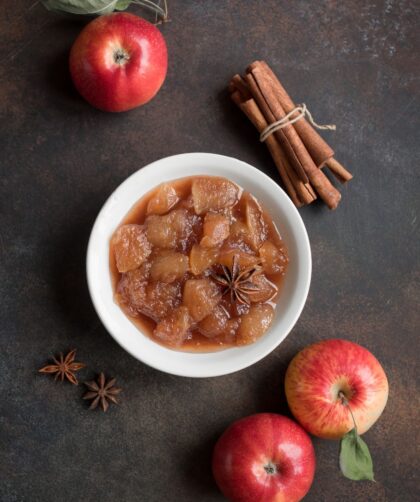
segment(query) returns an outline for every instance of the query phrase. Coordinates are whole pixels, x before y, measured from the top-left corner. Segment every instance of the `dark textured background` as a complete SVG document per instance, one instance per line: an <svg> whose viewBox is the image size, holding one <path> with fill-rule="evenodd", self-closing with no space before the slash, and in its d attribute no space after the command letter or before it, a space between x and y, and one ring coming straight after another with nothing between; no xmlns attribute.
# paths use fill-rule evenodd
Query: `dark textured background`
<svg viewBox="0 0 420 502"><path fill-rule="evenodd" d="M301 347L321 339L340 336L363 344L380 359L390 380L390 401L381 419L365 436L374 458L377 483L352 482L341 477L337 465L338 443L316 440L317 473L308 501L417 501L419 383L416 370L419 305L418 213L419 201L419 3L415 0L363 1L224 1L170 0L172 22L162 27L169 47L170 65L166 83L155 100L143 108L121 115L99 113L81 100L72 88L67 70L68 50L85 21L48 13L36 2L17 0L1 12L0 128L1 190L0 200L1 312L0 401L0 501L5 502L95 501L214 502L222 500L210 473L211 449L217 437L232 420L259 411L287 412L282 384L287 363ZM297 102L306 101L319 122L337 122L339 131L328 136L339 158L356 176L343 191L343 201L335 213L318 204L301 210L312 244L314 267L311 290L303 315L286 341L266 359L252 367L230 376L200 380L177 378L150 369L126 354L103 329L91 305L85 282L84 260L87 240L94 218L110 192L133 171L156 159L181 152L204 151L230 155L253 164L279 181L271 160L252 129L225 96L224 89L230 77L258 57L270 61ZM97 369L117 376L124 391L121 405L105 414L90 412L80 398L84 388L58 384L36 372L52 352L75 347L89 368L79 373L81 379L91 378Z"/></svg>

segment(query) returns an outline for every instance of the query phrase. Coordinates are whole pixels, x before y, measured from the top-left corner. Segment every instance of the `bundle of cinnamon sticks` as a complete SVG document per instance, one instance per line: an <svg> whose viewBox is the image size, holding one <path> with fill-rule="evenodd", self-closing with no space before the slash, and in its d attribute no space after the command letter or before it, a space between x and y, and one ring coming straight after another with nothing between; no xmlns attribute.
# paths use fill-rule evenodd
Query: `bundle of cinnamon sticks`
<svg viewBox="0 0 420 502"><path fill-rule="evenodd" d="M336 208L341 198L341 194L333 185L322 169L327 167L340 183L344 183L352 179L352 174L343 167L334 157L334 152L304 116L292 124L289 122L299 114L296 110L289 118L282 121L281 127L276 130L266 138L265 142L276 165L289 196L297 207L312 203L318 196L332 209ZM297 107L266 62L257 60L248 67L244 76L236 75L230 80L229 91L232 99L250 120L260 134L265 131L269 125L280 121Z"/></svg>

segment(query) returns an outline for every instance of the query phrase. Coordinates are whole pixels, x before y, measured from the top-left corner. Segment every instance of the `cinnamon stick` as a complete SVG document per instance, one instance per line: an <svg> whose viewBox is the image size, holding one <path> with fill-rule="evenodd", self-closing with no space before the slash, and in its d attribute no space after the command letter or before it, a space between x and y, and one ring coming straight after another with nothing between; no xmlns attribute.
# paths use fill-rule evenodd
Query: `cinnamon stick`
<svg viewBox="0 0 420 502"><path fill-rule="evenodd" d="M229 88L230 92L232 92L236 90L238 90L240 94L242 99L249 99L251 98L251 94L249 89L246 83L242 77L238 74L235 74L232 78L229 84Z"/></svg>
<svg viewBox="0 0 420 502"><path fill-rule="evenodd" d="M317 198L317 194L324 200L330 209L335 209L341 199L341 195L320 168L327 167L340 182L344 183L352 179L352 174L343 167L334 157L334 152L317 132L314 127L319 127L311 120L307 121L303 115L298 116L294 114L295 104L267 63L263 61L256 61L248 66L246 76L234 75L229 84L230 97L248 118L260 134L273 124L282 120L282 125L268 134L264 134L265 142L276 165L285 187L295 205L299 207L304 204L308 204ZM287 113L292 116L285 119ZM295 117L296 122L289 123Z"/></svg>
<svg viewBox="0 0 420 502"><path fill-rule="evenodd" d="M312 188L309 184L305 185L298 177L295 172L291 167L279 144L274 136L270 136L265 142L283 181L287 192L296 206L300 207L304 204L308 204L316 199L316 195ZM260 134L267 126L267 122L255 102L251 97L245 83L237 74L232 80L229 89L234 91L230 95L235 104L243 111Z"/></svg>
<svg viewBox="0 0 420 502"><path fill-rule="evenodd" d="M300 138L304 144L309 154L312 158L315 164L320 167L335 154L333 150L310 124L303 116L303 118L294 123L293 125ZM277 77L265 61L258 61L250 65L251 71L254 66L262 65L270 78L278 99L282 107L287 114L297 107Z"/></svg>
<svg viewBox="0 0 420 502"><path fill-rule="evenodd" d="M315 163L320 168L326 165L332 172L337 179L342 183L349 181L353 178L352 174L341 165L334 157L334 151L325 141L304 117L293 124L301 139ZM271 79L277 93L278 98L286 113L290 112L297 107L277 77L268 64L264 61L258 61L251 64L250 69L260 64L264 67Z"/></svg>
<svg viewBox="0 0 420 502"><path fill-rule="evenodd" d="M292 181L290 174L290 172L285 165L281 163L279 152L280 148L275 140L273 141L267 142L267 146L274 161L278 169L286 190L296 207L300 207L304 204L299 197ZM262 124L266 123L263 119L262 123L259 119L261 119L256 112L253 105L253 103L258 111L258 108L252 100L241 101L238 90L231 94L231 98L250 120L257 129L262 129Z"/></svg>
<svg viewBox="0 0 420 502"><path fill-rule="evenodd" d="M248 73L244 78L249 87L251 93L258 106L266 119L267 124L271 124L277 120L265 99L253 75ZM292 166L300 178L304 183L308 183L309 181L308 177L297 157L293 148L282 130L281 129L273 133L285 151L289 159Z"/></svg>
<svg viewBox="0 0 420 502"><path fill-rule="evenodd" d="M326 165L340 182L343 183L350 181L353 177L353 175L347 170L334 158L331 158L326 161Z"/></svg>
<svg viewBox="0 0 420 502"><path fill-rule="evenodd" d="M330 209L335 209L341 199L341 195L324 174L313 161L301 139L292 125L287 125L274 133L284 147L294 168L296 169L298 175L302 178L302 169L313 186L313 187ZM275 91L272 86L272 80L266 71L263 65L255 63L252 67L248 68L249 72L246 76L246 80L249 85L252 94L269 124L284 117L286 114L279 101Z"/></svg>

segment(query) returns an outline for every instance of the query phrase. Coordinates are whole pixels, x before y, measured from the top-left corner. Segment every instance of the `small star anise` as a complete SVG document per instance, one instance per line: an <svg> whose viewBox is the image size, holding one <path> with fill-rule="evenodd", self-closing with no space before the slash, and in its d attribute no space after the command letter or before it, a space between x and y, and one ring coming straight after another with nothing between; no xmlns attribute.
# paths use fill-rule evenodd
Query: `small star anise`
<svg viewBox="0 0 420 502"><path fill-rule="evenodd" d="M243 304L250 304L251 302L249 296L259 291L261 289L251 280L255 274L261 271L261 266L257 264L241 270L239 264L239 257L235 254L232 260L232 265L231 269L222 264L223 275L213 274L211 275L216 282L224 287L223 295L230 291L232 304L236 301Z"/></svg>
<svg viewBox="0 0 420 502"><path fill-rule="evenodd" d="M85 384L89 390L83 397L82 399L93 400L89 408L94 409L100 404L104 412L106 412L109 406L108 400L116 404L117 404L116 395L120 393L122 389L114 386L116 379L114 378L106 382L105 376L102 371L96 381L85 382Z"/></svg>
<svg viewBox="0 0 420 502"><path fill-rule="evenodd" d="M85 367L85 364L78 362L74 362L75 357L76 353L76 349L71 351L64 357L62 353L60 353L59 358L53 357L54 364L48 365L38 370L40 371L38 372L45 373L55 374L54 380L61 379L59 380L63 381L65 376L72 384L77 385L78 383L77 379L74 373L84 367Z"/></svg>

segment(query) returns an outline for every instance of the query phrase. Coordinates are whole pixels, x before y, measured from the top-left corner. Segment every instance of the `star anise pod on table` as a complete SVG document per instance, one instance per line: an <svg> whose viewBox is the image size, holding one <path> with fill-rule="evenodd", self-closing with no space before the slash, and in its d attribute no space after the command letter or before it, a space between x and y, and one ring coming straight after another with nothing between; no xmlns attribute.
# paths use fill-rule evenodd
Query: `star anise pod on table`
<svg viewBox="0 0 420 502"><path fill-rule="evenodd" d="M232 303L237 302L244 304L250 305L251 301L249 295L258 292L260 288L254 283L252 281L253 276L262 270L261 266L258 264L251 266L241 270L239 264L239 256L235 254L232 260L232 264L231 269L224 265L222 265L222 274L212 274L213 279L224 288L223 295L230 292Z"/></svg>
<svg viewBox="0 0 420 502"><path fill-rule="evenodd" d="M76 362L74 361L76 353L76 349L70 351L64 358L63 353L60 353L59 358L53 357L54 364L47 365L37 371L44 373L55 374L54 380L60 379L62 382L65 378L73 384L77 386L78 382L74 373L84 367L85 367L85 363Z"/></svg>
<svg viewBox="0 0 420 502"><path fill-rule="evenodd" d="M122 389L114 386L117 379L113 378L106 382L105 376L102 371L96 381L85 382L85 384L89 390L83 397L83 399L88 400L93 400L89 408L94 410L100 403L100 405L105 413L109 406L109 400L117 405L117 400L115 396L119 394Z"/></svg>

